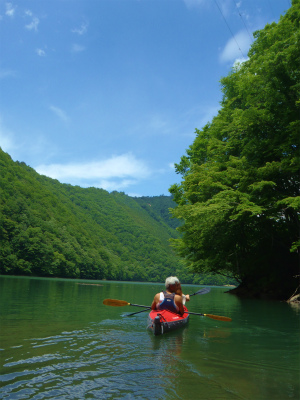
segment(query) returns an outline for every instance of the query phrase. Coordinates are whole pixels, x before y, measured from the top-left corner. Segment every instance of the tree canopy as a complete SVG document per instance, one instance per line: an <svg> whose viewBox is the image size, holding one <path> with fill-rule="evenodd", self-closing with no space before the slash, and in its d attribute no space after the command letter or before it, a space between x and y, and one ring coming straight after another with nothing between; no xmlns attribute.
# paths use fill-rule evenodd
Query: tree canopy
<svg viewBox="0 0 300 400"><path fill-rule="evenodd" d="M181 184L173 185L170 190L177 205L172 214L183 221L183 225L178 229L183 235L173 241L174 248L194 272L231 273L241 283L236 292L245 292L254 296L263 295L268 297L281 298L291 295L299 284L295 276L299 275L299 249L300 173L299 151L300 129L300 4L297 0L277 24L273 23L254 33L255 40L249 52L247 61L234 66L230 74L221 79L223 97L218 115L201 130L196 129L196 138L176 168L183 178Z"/></svg>

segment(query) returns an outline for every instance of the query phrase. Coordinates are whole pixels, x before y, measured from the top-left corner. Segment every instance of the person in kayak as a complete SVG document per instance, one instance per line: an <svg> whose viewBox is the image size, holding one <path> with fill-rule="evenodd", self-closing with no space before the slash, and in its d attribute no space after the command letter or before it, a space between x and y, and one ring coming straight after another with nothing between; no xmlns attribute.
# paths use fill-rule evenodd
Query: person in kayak
<svg viewBox="0 0 300 400"><path fill-rule="evenodd" d="M183 305L184 307L185 301L190 301L189 295L184 295L182 292L181 285L179 279L176 277L171 276L166 279L165 284L166 290L156 294L152 303L151 308L153 310L167 310L178 313L182 315L184 314L184 310Z"/></svg>

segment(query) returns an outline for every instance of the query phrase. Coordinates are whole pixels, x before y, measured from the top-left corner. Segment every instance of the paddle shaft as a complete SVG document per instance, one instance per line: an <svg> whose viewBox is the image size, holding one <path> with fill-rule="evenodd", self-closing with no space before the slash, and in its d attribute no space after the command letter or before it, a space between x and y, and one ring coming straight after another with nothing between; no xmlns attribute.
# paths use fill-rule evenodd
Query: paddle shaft
<svg viewBox="0 0 300 400"><path fill-rule="evenodd" d="M147 311L148 311L152 308L149 307L148 308L140 311L128 314L125 316L130 316L141 313Z"/></svg>
<svg viewBox="0 0 300 400"><path fill-rule="evenodd" d="M133 306L147 308L145 309L150 309L151 307L143 305L134 304L130 303L128 303L128 305Z"/></svg>
<svg viewBox="0 0 300 400"><path fill-rule="evenodd" d="M205 316L209 318L222 321L226 321L228 322L232 321L232 319L228 317L214 315L210 314L196 313L192 312L188 312L189 314L194 315Z"/></svg>

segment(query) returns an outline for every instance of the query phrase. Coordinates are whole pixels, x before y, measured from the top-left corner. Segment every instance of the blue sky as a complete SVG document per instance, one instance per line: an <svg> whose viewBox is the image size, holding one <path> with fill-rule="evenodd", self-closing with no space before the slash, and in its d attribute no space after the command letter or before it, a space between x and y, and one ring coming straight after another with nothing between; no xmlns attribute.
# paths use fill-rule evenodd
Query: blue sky
<svg viewBox="0 0 300 400"><path fill-rule="evenodd" d="M180 177L175 173L174 166L193 142L196 128L200 129L217 114L221 97L219 79L228 74L236 61L245 59L252 41L252 32L278 19L290 6L290 0L34 0L0 1L0 147L15 160L23 161L40 173L70 184L84 187L95 186L109 191L118 190L132 196L168 195L169 186L180 181Z"/></svg>

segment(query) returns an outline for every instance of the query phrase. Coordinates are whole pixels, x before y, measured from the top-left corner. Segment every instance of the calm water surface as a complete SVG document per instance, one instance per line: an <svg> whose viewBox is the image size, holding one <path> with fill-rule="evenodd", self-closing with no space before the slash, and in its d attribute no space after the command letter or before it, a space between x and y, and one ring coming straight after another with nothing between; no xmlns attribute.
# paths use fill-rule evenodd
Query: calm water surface
<svg viewBox="0 0 300 400"><path fill-rule="evenodd" d="M1 276L0 281L0 298L1 302L0 319L0 354L1 360L0 399L170 399L233 400L237 399L258 400L284 400L300 398L299 344L299 324L300 310L284 303L249 300L240 300L234 296L224 293L225 289L213 287L210 293L192 297L189 306L190 311L230 316L233 322L222 322L199 316L191 316L188 327L157 338L146 330L147 312L128 318L127 313L141 310L135 307L109 307L102 304L104 298L114 298L138 304L150 304L155 293L161 290L164 285L136 283L82 281ZM192 293L201 287L184 285L184 293ZM87 283L98 283L98 287Z"/></svg>

